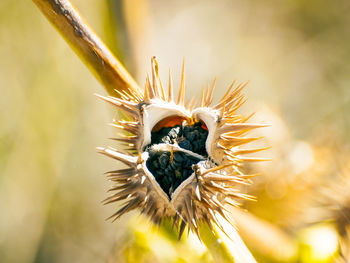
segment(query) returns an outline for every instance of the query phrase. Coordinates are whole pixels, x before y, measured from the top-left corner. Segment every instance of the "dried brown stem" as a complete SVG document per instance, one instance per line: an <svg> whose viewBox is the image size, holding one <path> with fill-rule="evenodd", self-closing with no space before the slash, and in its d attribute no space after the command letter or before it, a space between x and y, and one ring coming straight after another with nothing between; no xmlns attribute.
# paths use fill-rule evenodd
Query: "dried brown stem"
<svg viewBox="0 0 350 263"><path fill-rule="evenodd" d="M68 0L33 0L33 1L52 24L65 39L76 53L79 56L105 88L109 94L118 97L120 95L114 90L124 91L133 90L139 93L139 88L134 80L115 56L111 52L103 42L93 31L87 24Z"/></svg>

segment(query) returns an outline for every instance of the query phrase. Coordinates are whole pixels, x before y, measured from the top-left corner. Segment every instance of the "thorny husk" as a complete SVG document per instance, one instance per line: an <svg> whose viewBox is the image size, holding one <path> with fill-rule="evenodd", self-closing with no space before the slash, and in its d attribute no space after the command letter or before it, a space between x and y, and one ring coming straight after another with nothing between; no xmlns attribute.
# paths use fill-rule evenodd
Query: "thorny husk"
<svg viewBox="0 0 350 263"><path fill-rule="evenodd" d="M114 126L125 132L115 139L121 142L126 146L124 153L110 148L98 148L100 152L124 163L127 168L109 172L108 177L117 184L110 190L116 192L104 201L110 203L121 201L125 201L124 205L110 217L116 219L127 212L138 208L144 214L150 217L155 224L160 224L164 218L169 217L173 219L173 224L178 230L180 239L186 225L199 236L198 225L203 221L211 227L213 222L222 228L217 218L218 214L231 223L225 205L239 206L239 199L251 199L252 197L239 192L237 185L249 184L251 175L246 175L240 170L243 162L262 161L266 159L247 157L243 154L257 152L265 149L241 149L240 146L260 138L244 136L249 131L266 125L246 123L251 116L246 117L239 115L236 111L246 101L240 91L247 85L233 83L223 97L215 106L211 106L215 84L202 91L199 107L195 107L195 99L185 104L185 97L184 66L183 68L179 93L176 103L173 98L172 78L169 73L169 87L167 93L163 87L158 72L158 64L154 57L152 63L152 80L147 76L144 92L138 91L124 92L120 93L121 98L107 97L99 97L127 113L132 120L115 121Z"/></svg>

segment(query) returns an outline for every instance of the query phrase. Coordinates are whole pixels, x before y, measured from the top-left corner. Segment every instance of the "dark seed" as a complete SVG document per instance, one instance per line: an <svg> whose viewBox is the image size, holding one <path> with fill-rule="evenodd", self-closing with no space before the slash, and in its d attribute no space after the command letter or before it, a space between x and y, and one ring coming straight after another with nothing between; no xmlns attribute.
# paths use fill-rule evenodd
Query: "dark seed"
<svg viewBox="0 0 350 263"><path fill-rule="evenodd" d="M167 179L169 178L165 176L164 178L163 176L163 183L167 185L171 184L170 183L169 179Z"/></svg>
<svg viewBox="0 0 350 263"><path fill-rule="evenodd" d="M170 163L170 167L175 170L178 166L178 164L177 163L173 161L173 162Z"/></svg>
<svg viewBox="0 0 350 263"><path fill-rule="evenodd" d="M175 153L174 156L174 160L177 162L183 162L183 158L180 153Z"/></svg>
<svg viewBox="0 0 350 263"><path fill-rule="evenodd" d="M177 178L181 178L182 176L180 169L176 169L175 172L175 177Z"/></svg>
<svg viewBox="0 0 350 263"><path fill-rule="evenodd" d="M187 140L185 140L181 142L180 141L179 146L182 148L188 150L192 150L192 147L189 141Z"/></svg>
<svg viewBox="0 0 350 263"><path fill-rule="evenodd" d="M167 167L169 160L169 158L166 153L164 153L160 155L159 160L160 166L163 170L164 169Z"/></svg>
<svg viewBox="0 0 350 263"><path fill-rule="evenodd" d="M187 140L192 141L194 139L194 135L193 132L189 132L189 134L188 132L186 136Z"/></svg>
<svg viewBox="0 0 350 263"><path fill-rule="evenodd" d="M159 165L157 160L154 160L156 161L152 161L154 162L152 163L155 168L159 168Z"/></svg>

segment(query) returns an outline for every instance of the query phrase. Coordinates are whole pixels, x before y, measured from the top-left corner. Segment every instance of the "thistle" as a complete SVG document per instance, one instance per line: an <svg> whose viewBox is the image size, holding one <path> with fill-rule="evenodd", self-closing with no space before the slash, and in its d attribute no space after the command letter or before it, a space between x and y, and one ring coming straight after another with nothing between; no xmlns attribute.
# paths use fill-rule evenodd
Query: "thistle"
<svg viewBox="0 0 350 263"><path fill-rule="evenodd" d="M252 175L246 175L240 170L243 162L263 161L264 159L242 156L245 154L258 152L266 148L250 149L241 149L240 146L260 138L244 136L249 131L266 125L246 123L251 116L245 117L237 114L237 109L246 101L241 91L247 84L232 84L221 100L216 105L211 106L215 84L215 80L212 86L202 90L199 107L195 107L196 103L194 99L185 104L185 75L183 66L179 92L175 103L173 92L172 78L169 71L169 83L168 92L164 88L158 74L158 62L152 57L152 77L147 76L144 91L136 90L119 92L121 98L97 96L126 113L131 119L116 121L111 125L123 131L116 139L127 147L121 152L111 148L98 148L98 151L125 164L127 167L119 170L108 172L107 177L116 184L111 190L113 194L105 200L105 204L123 201L122 207L110 217L115 220L124 214L135 209L140 209L141 213L147 215L155 224L160 225L165 218L172 218L174 227L178 230L180 239L186 226L199 236L198 226L203 222L207 223L212 229L212 222L222 229L218 215L231 223L226 205L237 207L242 199L252 199L252 197L239 191L239 186L243 184L249 184Z"/></svg>

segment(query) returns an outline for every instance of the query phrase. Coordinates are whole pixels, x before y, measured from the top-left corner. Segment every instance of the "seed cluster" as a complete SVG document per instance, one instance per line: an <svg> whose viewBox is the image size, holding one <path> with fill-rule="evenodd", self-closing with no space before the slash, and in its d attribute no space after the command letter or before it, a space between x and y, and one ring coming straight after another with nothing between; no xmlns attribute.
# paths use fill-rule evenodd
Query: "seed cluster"
<svg viewBox="0 0 350 263"><path fill-rule="evenodd" d="M177 187L193 173L192 165L198 163L200 159L189 155L183 152L174 152L172 157L170 152L158 151L156 152L150 152L150 156L146 163L147 167L154 176L156 180L164 191L170 197Z"/></svg>
<svg viewBox="0 0 350 263"><path fill-rule="evenodd" d="M198 154L204 157L208 156L205 146L206 140L208 135L208 131L203 126L201 122L198 122L190 126L184 126L176 125L172 127L165 127L151 134L151 144L146 146L145 150L149 152L149 158L146 163L146 165L150 172L154 175L156 180L164 191L170 197L177 187L192 174L193 174L192 165L198 163L200 159L180 151L175 151L171 153L167 151L156 151L152 150L151 146L157 144L163 143L170 144L177 144L182 148Z"/></svg>
<svg viewBox="0 0 350 263"><path fill-rule="evenodd" d="M166 127L156 132L152 132L151 139L151 145L155 144L164 143L172 144L176 143L182 148L193 152L205 157L209 156L208 155L205 148L205 143L208 135L208 131L202 127L202 122L198 122L193 125L189 126L183 126L177 125L173 127Z"/></svg>

